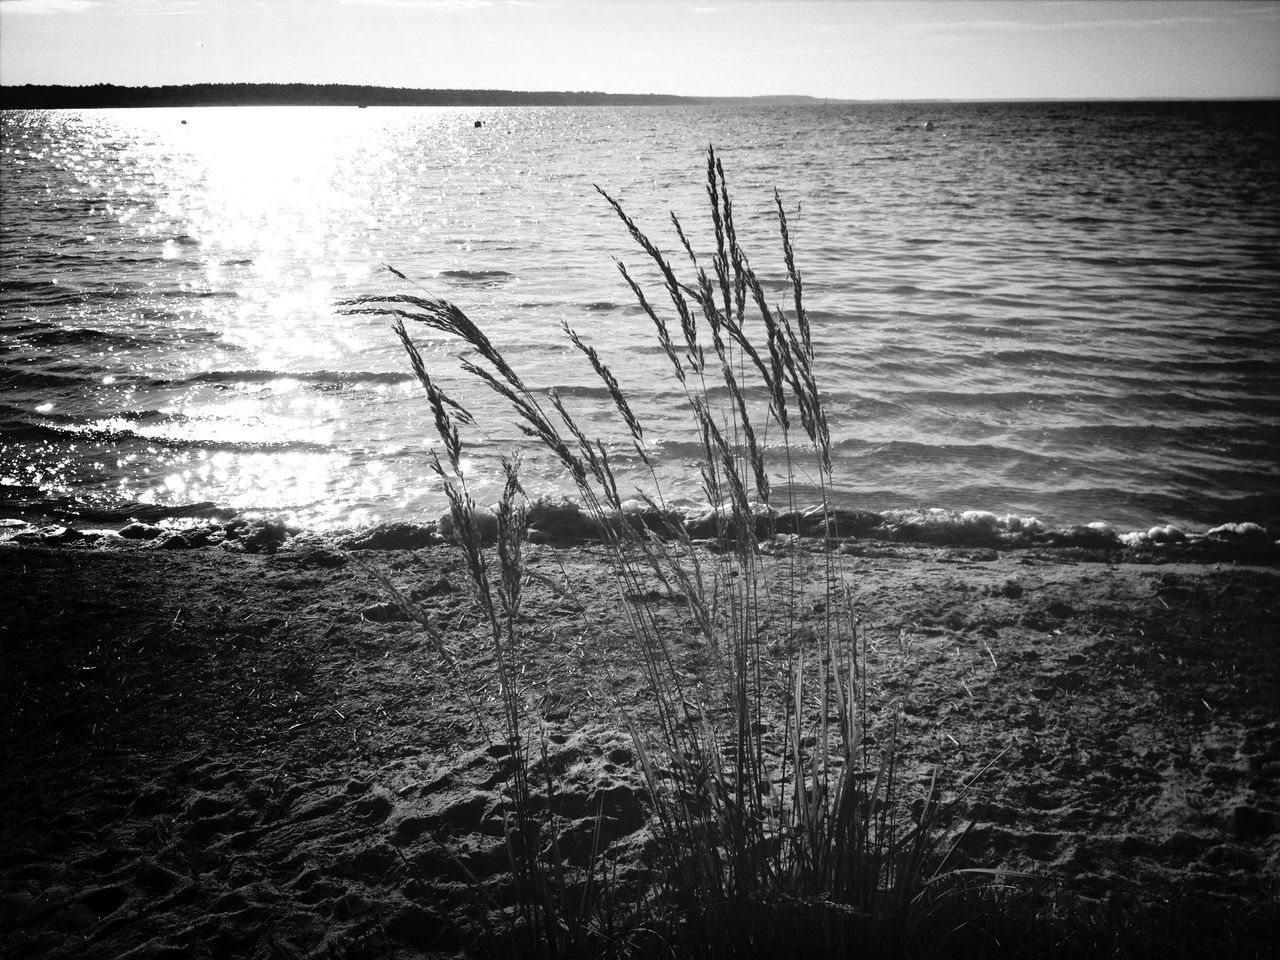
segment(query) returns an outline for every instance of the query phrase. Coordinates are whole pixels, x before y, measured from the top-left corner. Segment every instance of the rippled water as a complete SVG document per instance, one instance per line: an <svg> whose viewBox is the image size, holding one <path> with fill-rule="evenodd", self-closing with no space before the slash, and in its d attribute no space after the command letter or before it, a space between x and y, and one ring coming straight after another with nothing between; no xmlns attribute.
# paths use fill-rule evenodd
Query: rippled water
<svg viewBox="0 0 1280 960"><path fill-rule="evenodd" d="M699 501L697 450L661 352L610 259L642 260L593 184L615 194L668 251L678 247L667 211L677 210L699 249L710 247L702 177L707 143L714 143L727 169L744 246L780 301L787 296L772 207L775 185L790 215L834 438L836 500L870 510L923 505L1029 513L1058 524L1103 519L1125 526L1280 520L1280 111L1275 104L914 104L793 108L223 109L3 113L0 117L0 505L6 513L124 516L144 503L172 509L199 502L291 516L316 527L439 514L444 503L425 461L434 438L429 414L387 323L343 315L336 304L364 293L414 291L381 269L388 262L465 310L538 386L560 386L582 418L613 438L624 485L643 482L600 391L558 331L564 319L598 347L649 427L668 499ZM498 454L525 441L487 393L457 372L457 345L424 335L430 369L485 425L467 445L479 499L495 495ZM569 489L554 463L524 445L528 492Z"/></svg>

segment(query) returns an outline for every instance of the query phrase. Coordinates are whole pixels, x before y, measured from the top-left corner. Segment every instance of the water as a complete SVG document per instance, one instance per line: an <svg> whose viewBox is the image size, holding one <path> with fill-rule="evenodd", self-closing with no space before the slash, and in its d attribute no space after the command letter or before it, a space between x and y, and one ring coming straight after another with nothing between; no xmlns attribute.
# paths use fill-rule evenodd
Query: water
<svg viewBox="0 0 1280 960"><path fill-rule="evenodd" d="M445 504L426 457L437 446L429 413L387 322L343 315L337 303L368 292L414 292L381 268L388 262L463 308L538 387L560 386L575 412L609 441L625 489L646 481L604 394L558 331L565 319L598 348L647 424L666 497L679 504L701 501L696 447L665 360L610 258L638 267L643 259L592 184L617 196L666 251L678 246L666 215L677 210L700 251L710 249L703 183L706 144L714 143L727 169L744 246L780 303L787 297L772 205L775 185L790 215L834 441L836 501L867 510L927 506L1034 514L1059 525L1101 519L1129 529L1170 521L1193 529L1235 519L1280 523L1280 109L1274 104L917 104L792 107L425 109L251 108L3 113L0 126L0 514L121 519L144 504L170 511L205 502L324 527L439 515ZM530 447L491 396L457 371L458 346L423 331L423 350L432 373L485 427L467 436L467 466L479 500L496 497L499 453L522 446L529 493L570 489L556 464Z"/></svg>

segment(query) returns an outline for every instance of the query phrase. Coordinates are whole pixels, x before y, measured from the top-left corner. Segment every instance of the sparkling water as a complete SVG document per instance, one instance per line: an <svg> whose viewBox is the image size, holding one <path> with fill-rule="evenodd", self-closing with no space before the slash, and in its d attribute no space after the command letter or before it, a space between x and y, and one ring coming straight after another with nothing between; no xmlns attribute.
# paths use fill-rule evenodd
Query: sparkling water
<svg viewBox="0 0 1280 960"><path fill-rule="evenodd" d="M567 320L614 371L646 427L663 495L676 505L701 502L699 445L668 362L612 259L646 276L644 257L593 185L607 189L668 254L681 249L668 213L675 210L699 253L713 247L704 187L709 143L725 163L741 242L778 305L790 306L772 193L777 187L790 221L832 434L835 502L868 510L918 506L1033 514L1060 525L1102 519L1123 527L1280 519L1280 111L1276 104L939 104L751 107L383 109L243 108L0 113L0 514L117 519L208 504L324 527L437 516L446 505L428 458L439 447L430 412L388 321L344 314L340 302L369 293L423 293L456 302L537 389L558 387L576 416L606 441L623 489L656 492L606 394L559 328ZM480 422L464 435L467 478L480 502L497 497L500 454L521 449L529 494L573 490L559 463L527 441L494 395L458 370L465 345L416 329L431 375ZM421 290L384 270L387 263L419 282Z"/></svg>

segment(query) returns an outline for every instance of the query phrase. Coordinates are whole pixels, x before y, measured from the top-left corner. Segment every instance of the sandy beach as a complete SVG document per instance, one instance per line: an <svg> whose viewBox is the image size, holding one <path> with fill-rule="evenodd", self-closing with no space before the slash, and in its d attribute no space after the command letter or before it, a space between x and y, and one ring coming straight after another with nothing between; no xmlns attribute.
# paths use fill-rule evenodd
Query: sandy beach
<svg viewBox="0 0 1280 960"><path fill-rule="evenodd" d="M497 697L489 653L457 549L426 535L411 549L307 535L213 537L190 527L181 539L66 538L0 544L0 715L4 731L0 775L0 953L7 957L406 957L459 950L458 930L484 912L502 917L505 855L497 810L505 751L485 731ZM1161 918L1179 914L1210 943L1243 930L1231 956L1261 955L1280 910L1280 565L1266 552L1243 559L1184 550L950 546L856 539L831 552L867 645L872 689L885 712L902 705L904 753L922 769L941 761L952 785L993 764L961 804L971 828L960 852L971 863L1037 873L1088 903L1122 905L1138 927L1150 920L1153 955L1199 955L1180 932L1182 954L1161 947ZM529 545L524 696L545 727L550 762L563 778L556 801L568 850L588 844L598 809L621 878L644 862L648 838L644 791L618 713L645 714L644 678L602 550L591 545ZM374 563L439 624L458 664L447 669L421 630L390 603L368 567ZM793 541L780 557L818 579L828 555L821 543ZM712 654L683 633L673 654L694 685ZM767 650L781 675L804 638Z"/></svg>

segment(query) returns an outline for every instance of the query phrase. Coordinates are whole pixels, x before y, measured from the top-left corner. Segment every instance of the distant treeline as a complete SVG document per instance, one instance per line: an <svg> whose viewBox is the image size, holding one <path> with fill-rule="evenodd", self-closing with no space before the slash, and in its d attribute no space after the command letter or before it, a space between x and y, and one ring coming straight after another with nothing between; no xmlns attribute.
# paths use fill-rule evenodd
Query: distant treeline
<svg viewBox="0 0 1280 960"><path fill-rule="evenodd" d="M46 85L0 86L0 109L184 107L211 106L509 106L544 105L567 106L611 105L666 105L693 104L730 99L740 102L781 103L816 102L810 97L709 98L648 94L609 94L597 92L530 92L501 90L411 89L335 84L285 84L212 83L151 87L132 87L103 84L88 86L66 86Z"/></svg>

